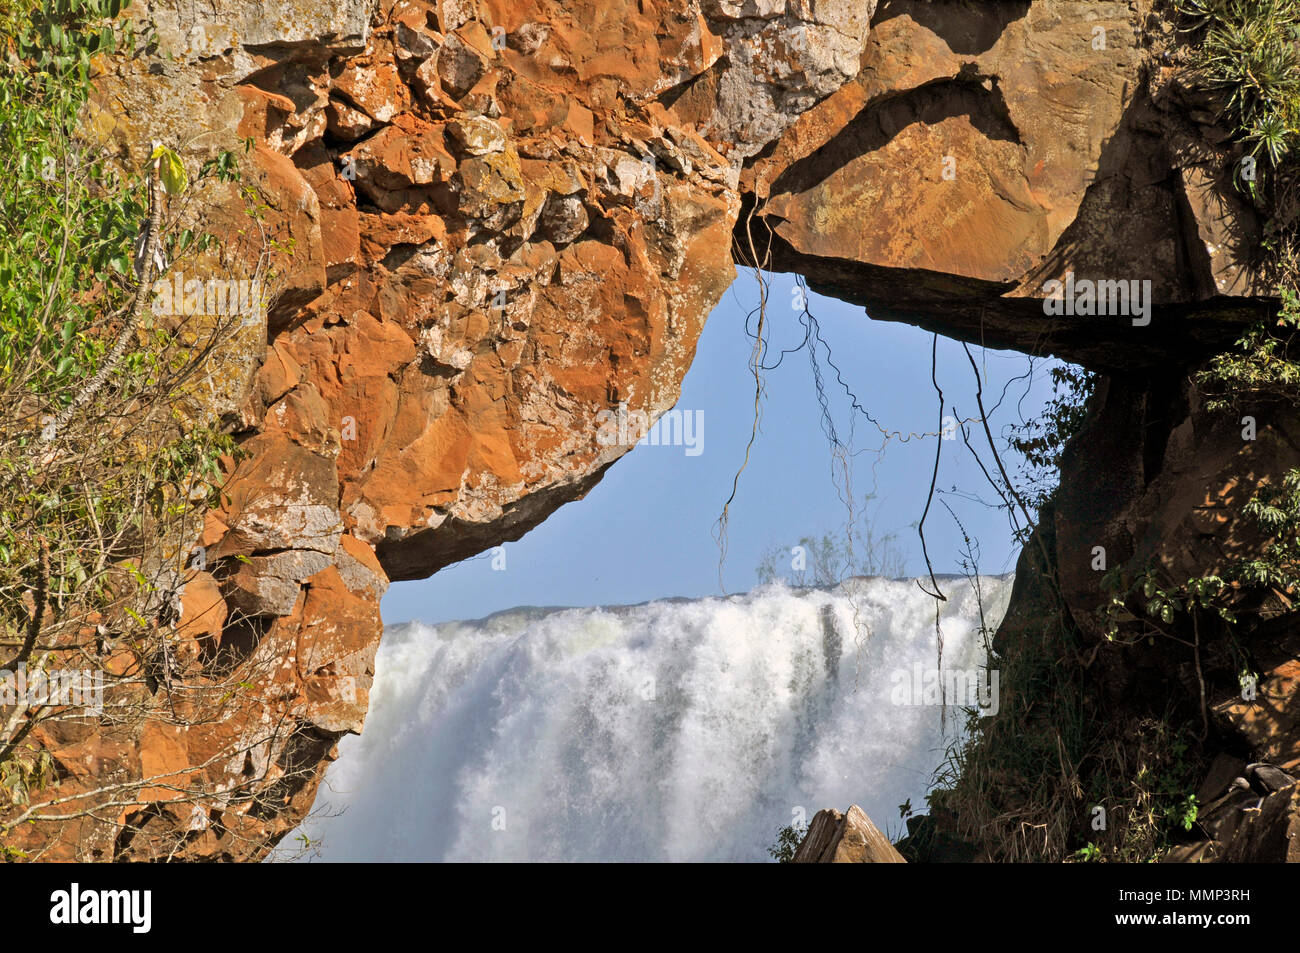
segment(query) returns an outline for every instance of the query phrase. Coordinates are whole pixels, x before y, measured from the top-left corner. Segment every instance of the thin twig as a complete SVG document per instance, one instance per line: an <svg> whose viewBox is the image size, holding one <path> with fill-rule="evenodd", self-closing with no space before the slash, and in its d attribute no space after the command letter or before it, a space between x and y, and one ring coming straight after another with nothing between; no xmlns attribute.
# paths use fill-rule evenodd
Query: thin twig
<svg viewBox="0 0 1300 953"><path fill-rule="evenodd" d="M936 332L932 339L931 379L939 399L939 435L936 441L936 452L932 478L924 510L918 525L918 531L924 557L934 591L926 590L923 584L917 579L917 586L937 601L946 601L947 597L943 593L937 581L929 555L924 533L924 525L934 497L942 450L943 413L945 405L944 394L937 381L937 344L938 336ZM938 617L936 613L936 628L938 628Z"/></svg>

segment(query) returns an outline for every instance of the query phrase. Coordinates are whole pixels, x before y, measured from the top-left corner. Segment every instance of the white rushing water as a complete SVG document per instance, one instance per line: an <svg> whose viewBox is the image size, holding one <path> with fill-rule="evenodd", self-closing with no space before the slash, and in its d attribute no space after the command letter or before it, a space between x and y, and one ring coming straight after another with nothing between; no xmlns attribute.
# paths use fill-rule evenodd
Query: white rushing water
<svg viewBox="0 0 1300 953"><path fill-rule="evenodd" d="M950 706L944 734L938 705L898 704L897 688L937 665L933 602L914 582L861 578L831 590L792 590L777 583L738 597L659 601L633 607L511 610L471 623L393 625L383 635L365 733L344 739L303 831L328 861L768 861L766 849L800 808L809 820L818 808L859 805L891 836L902 832L898 806L907 799L922 811L927 784L964 719ZM979 669L984 661L977 602L967 579L948 578L941 613L945 669ZM985 622L994 627L1004 612L1012 579L983 576Z"/></svg>

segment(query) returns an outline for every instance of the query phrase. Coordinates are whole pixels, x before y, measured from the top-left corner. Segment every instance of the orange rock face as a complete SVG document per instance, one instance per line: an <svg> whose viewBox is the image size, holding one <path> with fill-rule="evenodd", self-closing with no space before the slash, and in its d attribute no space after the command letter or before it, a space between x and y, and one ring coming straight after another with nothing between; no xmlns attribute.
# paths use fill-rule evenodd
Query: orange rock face
<svg viewBox="0 0 1300 953"><path fill-rule="evenodd" d="M865 305L872 318L901 320L981 344L1060 356L1100 369L1125 371L1185 360L1231 343L1262 289L1249 263L1259 232L1253 211L1236 197L1230 181L1237 159L1207 104L1161 56L1174 46L1174 27L1147 9L1120 2L1049 0L987 6L892 0L877 13L857 79L800 117L775 148L746 171L745 185L759 222L771 229L775 268L803 273L814 289ZM1045 284L1071 275L1092 281L1150 281L1153 323L1137 329L1126 314L1049 314L1044 311Z"/></svg>
<svg viewBox="0 0 1300 953"><path fill-rule="evenodd" d="M102 782L105 761L120 780L149 779L145 787L87 817L24 835L41 857L257 859L304 816L338 737L362 729L381 625L377 605L390 579L414 579L528 531L562 503L582 497L627 448L598 441L598 414L621 404L655 418L674 405L704 319L734 277L730 238L740 209L740 167L856 73L874 4L767 4L629 0L438 0L434 2L234 4L217 19L195 23L193 10L164 1L131 8L156 23L166 63L115 62L101 79L95 127L137 159L160 137L195 162L247 138L242 172L257 194L254 229L241 219L234 191L208 193L208 226L223 240L222 277L245 277L260 254L272 270L264 340L225 356L213 411L234 428L242 449L200 540L201 560L180 589L175 660L152 689L157 712L112 747L91 725L74 737L46 737L68 786ZM175 702L181 685L195 696L175 719L157 714Z"/></svg>

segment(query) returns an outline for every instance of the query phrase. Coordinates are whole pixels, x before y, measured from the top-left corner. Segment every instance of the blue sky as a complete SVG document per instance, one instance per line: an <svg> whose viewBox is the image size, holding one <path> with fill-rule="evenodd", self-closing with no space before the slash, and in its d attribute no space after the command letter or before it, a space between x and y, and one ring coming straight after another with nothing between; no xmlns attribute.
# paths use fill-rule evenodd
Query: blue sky
<svg viewBox="0 0 1300 953"><path fill-rule="evenodd" d="M744 320L759 298L754 275L742 272L708 320L676 408L703 414L702 451L691 455L684 446L638 445L616 463L586 499L563 506L524 539L504 545L504 569L494 569L491 552L442 570L431 579L393 584L381 605L385 622L473 619L519 605L577 606L639 602L662 597L719 595L719 548L713 534L752 430L754 392ZM832 463L806 349L785 355L778 367L766 373L761 428L729 513L728 549L721 580L730 593L753 588L762 554L777 545L787 551L802 537L843 530L847 511L832 480ZM930 380L931 334L909 326L871 320L861 308L812 294L809 303L837 365L861 405L887 430L926 435L938 429L938 399ZM892 438L878 454L882 438L877 426L850 410L850 399L817 349L833 422L846 443L855 416L854 499L875 491L868 511L876 534L894 532L906 575L923 575L926 569L915 527L926 504L935 454L936 437ZM986 504L996 498L960 438L944 442L937 497L926 520L926 542L936 572L960 572L962 537L944 499L980 546L980 571L997 574L1014 568L1017 551L1004 513ZM939 339L937 380L961 418L975 417L974 376L960 343ZM771 343L767 363L803 340L792 275L772 275L770 298ZM990 423L996 438L1006 425L1036 415L1051 394L1047 361L1038 361L1032 379L1014 383ZM996 403L1007 381L1029 371L1029 360L1019 353L972 349L983 376L986 407ZM1013 475L1019 459L1007 450L1002 461ZM983 450L985 439L977 424L971 442Z"/></svg>

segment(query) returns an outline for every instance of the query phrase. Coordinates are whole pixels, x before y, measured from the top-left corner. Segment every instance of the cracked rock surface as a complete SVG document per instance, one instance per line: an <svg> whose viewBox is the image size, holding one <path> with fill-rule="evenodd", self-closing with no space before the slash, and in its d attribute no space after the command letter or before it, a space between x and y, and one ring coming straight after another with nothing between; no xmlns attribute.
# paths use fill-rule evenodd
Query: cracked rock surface
<svg viewBox="0 0 1300 953"><path fill-rule="evenodd" d="M1233 158L1196 93L1157 57L1172 31L1144 2L892 0L355 0L204 4L159 0L131 5L131 16L157 24L159 55L105 63L87 127L137 168L163 138L194 167L225 147L236 151L263 212L253 232L234 186L205 193L206 226L223 240L220 277L245 277L264 251L276 276L267 314L213 359L203 393L207 413L237 434L243 453L199 540L205 560L185 578L173 677L198 683L253 664L258 691L194 731L155 722L111 749L94 730L51 729L39 740L57 759L61 795L116 779L169 776L212 792L197 808L162 784L60 832L23 831L51 859L259 859L305 816L340 736L362 729L382 626L377 605L390 580L415 579L524 534L564 503L581 499L628 448L598 442L598 414L622 405L653 420L675 404L705 318L733 279L732 237L772 237L773 268L806 274L813 288L866 306L872 318L902 320L966 340L1070 358L1108 374L1071 457L1048 533L1072 611L1085 620L1096 588L1085 556L1100 539L1117 559L1153 553L1179 572L1236 544L1227 510L1254 478L1295 464L1287 424L1260 421L1267 438L1246 447L1199 412L1185 372L1202 355L1231 341L1263 305L1246 255L1259 226L1226 185ZM1042 286L1071 272L1085 278L1150 279L1155 308L1146 336L1127 319L1045 315ZM1000 639L1013 640L1035 612L1035 593L1020 583ZM1115 692L1133 691L1116 670Z"/></svg>

